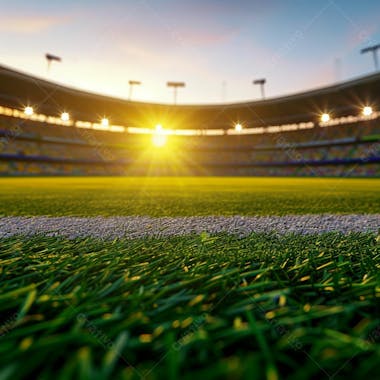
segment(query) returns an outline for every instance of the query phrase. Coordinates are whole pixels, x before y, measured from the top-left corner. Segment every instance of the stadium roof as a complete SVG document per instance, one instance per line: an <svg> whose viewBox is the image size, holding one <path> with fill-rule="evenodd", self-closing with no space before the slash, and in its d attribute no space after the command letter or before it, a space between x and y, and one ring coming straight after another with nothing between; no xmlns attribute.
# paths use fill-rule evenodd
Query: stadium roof
<svg viewBox="0 0 380 380"><path fill-rule="evenodd" d="M380 73L375 74L331 86L292 95L258 101L239 103L207 105L172 105L136 102L96 94L68 87L51 82L14 70L5 66L0 66L0 105L23 109L27 105L32 105L38 112L50 115L57 115L64 110L68 111L72 117L81 120L97 122L100 117L107 116L113 124L140 127L151 127L158 123L162 124L166 127L175 129L188 128L197 129L230 128L233 123L240 122L249 127L303 122L317 120L322 112L329 112L335 117L359 114L361 107L368 104L380 110Z"/></svg>

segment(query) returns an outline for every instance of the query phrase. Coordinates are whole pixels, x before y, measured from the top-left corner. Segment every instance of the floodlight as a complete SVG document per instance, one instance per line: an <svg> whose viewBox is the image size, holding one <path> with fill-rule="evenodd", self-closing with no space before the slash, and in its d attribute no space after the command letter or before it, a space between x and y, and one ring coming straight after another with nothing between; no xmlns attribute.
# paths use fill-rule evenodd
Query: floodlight
<svg viewBox="0 0 380 380"><path fill-rule="evenodd" d="M61 115L61 120L66 122L70 120L70 116L69 113L65 112L64 111Z"/></svg>
<svg viewBox="0 0 380 380"><path fill-rule="evenodd" d="M178 104L177 103L177 92L178 88L182 88L186 86L185 82L177 82L169 81L168 83L167 81L167 86L171 88L173 88L174 100L174 105Z"/></svg>
<svg viewBox="0 0 380 380"><path fill-rule="evenodd" d="M46 55L45 53L45 58L49 61L54 61L61 62L62 60L62 58L58 56L50 54L51 53L47 53Z"/></svg>
<svg viewBox="0 0 380 380"><path fill-rule="evenodd" d="M261 79L254 80L252 83L255 85L260 85L262 99L265 99L265 91L264 87L266 83L266 79L265 78L261 78Z"/></svg>
<svg viewBox="0 0 380 380"><path fill-rule="evenodd" d="M365 48L361 50L361 54L366 54L364 53L372 52L373 56L373 58L376 72L379 68L379 65L377 53L380 48L380 44L378 44L376 45Z"/></svg>
<svg viewBox="0 0 380 380"><path fill-rule="evenodd" d="M364 116L368 116L372 115L373 111L372 107L368 106L365 106L363 109L362 113Z"/></svg>
<svg viewBox="0 0 380 380"><path fill-rule="evenodd" d="M155 128L156 130L156 132L162 132L163 128L161 124L157 124Z"/></svg>
<svg viewBox="0 0 380 380"><path fill-rule="evenodd" d="M106 118L102 118L101 123L101 125L105 127L109 126L109 120Z"/></svg>
<svg viewBox="0 0 380 380"><path fill-rule="evenodd" d="M25 115L29 116L33 115L34 111L32 107L30 106L26 106L28 107L25 107L24 111Z"/></svg>
<svg viewBox="0 0 380 380"><path fill-rule="evenodd" d="M236 123L238 124L235 124L235 131L240 132L242 131L243 127L240 123Z"/></svg>
<svg viewBox="0 0 380 380"><path fill-rule="evenodd" d="M58 62L62 62L62 58L58 56L48 53L44 55L47 61L47 71L49 74L51 63L54 61Z"/></svg>
<svg viewBox="0 0 380 380"><path fill-rule="evenodd" d="M129 95L128 99L130 100L132 99L133 87L136 86L141 85L141 81L133 80L129 80Z"/></svg>
<svg viewBox="0 0 380 380"><path fill-rule="evenodd" d="M326 121L327 123L330 119L330 115L327 113L323 113L321 116L321 121L325 123Z"/></svg>

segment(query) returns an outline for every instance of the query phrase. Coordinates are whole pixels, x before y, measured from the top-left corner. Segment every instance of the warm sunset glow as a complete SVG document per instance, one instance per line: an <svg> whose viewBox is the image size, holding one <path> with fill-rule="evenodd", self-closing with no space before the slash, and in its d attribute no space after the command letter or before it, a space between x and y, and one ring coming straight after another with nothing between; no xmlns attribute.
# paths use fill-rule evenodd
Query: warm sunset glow
<svg viewBox="0 0 380 380"><path fill-rule="evenodd" d="M265 97L275 97L298 92L362 76L374 67L374 54L380 55L379 50L361 55L360 50L380 43L380 36L375 18L380 12L380 2L374 0L360 1L348 0L336 1L344 14L352 17L356 24L363 27L372 38L351 40L353 31L347 24L347 18L337 14L335 6L321 7L322 1L303 1L301 7L297 1L238 1L206 0L178 1L158 0L150 1L151 9L147 9L147 1L116 1L117 6L108 6L113 2L91 1L4 1L0 16L2 54L0 63L45 79L88 91L127 99L131 102L146 102L173 104L173 88L167 88L167 81L185 81L187 90L179 90L178 104L213 104L260 100L260 88L251 83L266 78ZM322 10L323 17L317 17L312 29L304 33L295 28L294 20L306 24ZM324 63L315 57L323 57L333 65L328 72ZM247 43L254 36L260 36L248 49ZM99 36L108 43L100 49ZM128 22L122 22L121 15L129 15ZM105 14L110 28L104 28ZM91 21L83 22L85 14ZM54 57L61 59L61 63L55 62ZM166 30L170 19L170 31ZM292 64L297 62L297 71ZM358 113L363 116L361 106ZM107 112L101 108L96 112ZM111 123L117 120L112 116ZM365 97L362 101L371 100ZM52 63L48 70L48 62Z"/></svg>

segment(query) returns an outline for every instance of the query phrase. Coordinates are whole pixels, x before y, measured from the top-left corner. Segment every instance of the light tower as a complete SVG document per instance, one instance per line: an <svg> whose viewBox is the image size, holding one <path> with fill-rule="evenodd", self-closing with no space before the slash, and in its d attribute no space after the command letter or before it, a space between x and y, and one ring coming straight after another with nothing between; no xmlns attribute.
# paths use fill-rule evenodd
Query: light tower
<svg viewBox="0 0 380 380"><path fill-rule="evenodd" d="M364 53L372 52L373 54L373 58L376 72L377 71L379 70L379 66L377 52L380 48L380 44L376 44L378 45L375 45L365 48L361 50L361 54L366 54Z"/></svg>
<svg viewBox="0 0 380 380"><path fill-rule="evenodd" d="M264 86L266 82L266 79L264 78L260 79L258 79L253 81L253 84L256 85L260 85L262 99L265 99L265 93Z"/></svg>
<svg viewBox="0 0 380 380"><path fill-rule="evenodd" d="M128 100L131 100L132 98L133 91L133 87L136 86L141 85L141 82L139 81L133 80L129 80L129 95Z"/></svg>
<svg viewBox="0 0 380 380"><path fill-rule="evenodd" d="M61 62L62 62L62 58L58 56L50 54L51 53L47 53L46 52L45 57L47 61L47 74L48 72L49 74L52 61Z"/></svg>
<svg viewBox="0 0 380 380"><path fill-rule="evenodd" d="M183 82L167 82L167 86L173 88L174 100L174 105L178 104L177 103L177 94L178 88L182 88L185 87L185 83Z"/></svg>

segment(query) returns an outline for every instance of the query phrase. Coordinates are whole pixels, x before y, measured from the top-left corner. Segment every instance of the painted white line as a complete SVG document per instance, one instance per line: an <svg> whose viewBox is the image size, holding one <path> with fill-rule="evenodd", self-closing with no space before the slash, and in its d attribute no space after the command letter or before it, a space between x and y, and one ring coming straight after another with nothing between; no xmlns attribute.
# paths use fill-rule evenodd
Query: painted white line
<svg viewBox="0 0 380 380"><path fill-rule="evenodd" d="M378 232L380 228L380 214L352 215L344 215L324 214L320 215L259 216L252 217L244 216L237 216L225 217L221 216L167 217L156 218L135 216L125 217L46 217L42 216L30 217L0 217L0 238L20 235L31 236L35 235L58 236L66 237L71 239L79 237L92 237L104 239L125 238L183 236L205 232L212 234L223 233L245 236L253 232L262 233L273 233L285 234L289 233L312 234L318 234L328 232L340 232L346 234L353 232Z"/></svg>

